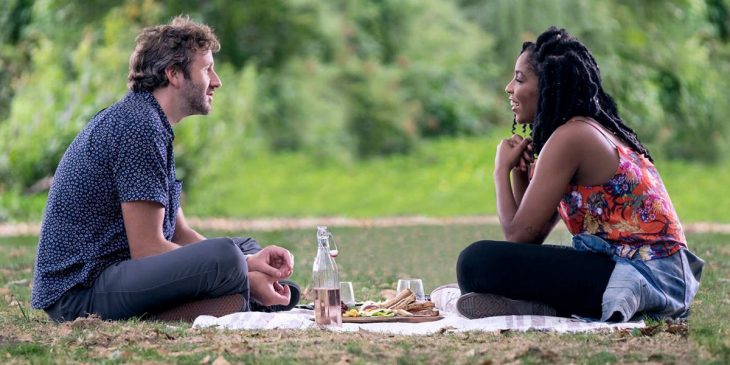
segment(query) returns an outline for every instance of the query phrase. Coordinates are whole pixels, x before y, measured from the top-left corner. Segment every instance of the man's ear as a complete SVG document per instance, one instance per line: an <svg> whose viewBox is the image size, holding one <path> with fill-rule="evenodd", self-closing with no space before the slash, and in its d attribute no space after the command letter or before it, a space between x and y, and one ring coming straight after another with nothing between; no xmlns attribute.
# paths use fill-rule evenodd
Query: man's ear
<svg viewBox="0 0 730 365"><path fill-rule="evenodd" d="M174 87L178 87L180 86L182 81L183 75L181 71L178 67L174 66L170 66L165 69L165 74L170 85Z"/></svg>

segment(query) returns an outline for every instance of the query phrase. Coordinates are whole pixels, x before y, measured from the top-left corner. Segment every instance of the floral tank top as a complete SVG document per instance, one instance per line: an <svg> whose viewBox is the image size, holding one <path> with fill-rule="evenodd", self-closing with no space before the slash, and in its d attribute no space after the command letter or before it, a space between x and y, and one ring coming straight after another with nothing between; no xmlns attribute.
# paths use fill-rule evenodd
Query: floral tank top
<svg viewBox="0 0 730 365"><path fill-rule="evenodd" d="M616 173L606 184L594 186L569 185L558 207L558 211L571 234L587 233L595 235L605 240L615 248L615 255L631 259L638 253L643 261L669 256L686 246L686 239L680 222L659 174L651 161L627 147L616 145L619 157L619 165Z"/></svg>

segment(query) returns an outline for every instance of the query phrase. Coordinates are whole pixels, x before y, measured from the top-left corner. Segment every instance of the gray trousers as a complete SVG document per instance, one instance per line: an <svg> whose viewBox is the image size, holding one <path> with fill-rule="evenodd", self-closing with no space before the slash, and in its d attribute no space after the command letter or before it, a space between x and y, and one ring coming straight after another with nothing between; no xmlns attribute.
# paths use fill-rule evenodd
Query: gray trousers
<svg viewBox="0 0 730 365"><path fill-rule="evenodd" d="M197 300L235 294L242 294L248 307L249 300L248 268L244 254L251 254L259 251L260 247L255 240L248 238L214 238L191 244L163 254L137 259L126 260L110 266L103 270L90 287L77 286L68 291L56 302L45 310L53 320L59 322L95 314L106 320L120 320L166 310L181 304Z"/></svg>

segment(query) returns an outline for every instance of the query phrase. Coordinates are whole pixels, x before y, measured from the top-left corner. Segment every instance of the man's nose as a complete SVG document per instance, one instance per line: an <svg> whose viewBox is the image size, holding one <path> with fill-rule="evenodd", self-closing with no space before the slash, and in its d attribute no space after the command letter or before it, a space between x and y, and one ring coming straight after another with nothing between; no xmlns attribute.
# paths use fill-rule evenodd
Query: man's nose
<svg viewBox="0 0 730 365"><path fill-rule="evenodd" d="M222 82L217 73L215 72L213 72L213 76L211 79L211 87L213 88L217 88L222 86Z"/></svg>

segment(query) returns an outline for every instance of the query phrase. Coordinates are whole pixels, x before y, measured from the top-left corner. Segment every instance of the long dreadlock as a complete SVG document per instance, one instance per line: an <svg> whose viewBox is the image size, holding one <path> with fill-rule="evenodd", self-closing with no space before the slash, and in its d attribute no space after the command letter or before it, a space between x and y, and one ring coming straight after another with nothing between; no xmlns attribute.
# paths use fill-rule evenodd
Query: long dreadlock
<svg viewBox="0 0 730 365"><path fill-rule="evenodd" d="M528 64L539 77L538 89L539 93L539 101L533 126L533 149L539 154L546 141L557 128L575 116L591 117L635 150L653 161L649 151L642 145L634 131L624 123L618 114L615 102L602 88L599 68L594 58L585 46L576 38L572 36L564 29L552 27L540 35L535 43L524 42L521 53L528 52Z"/></svg>

